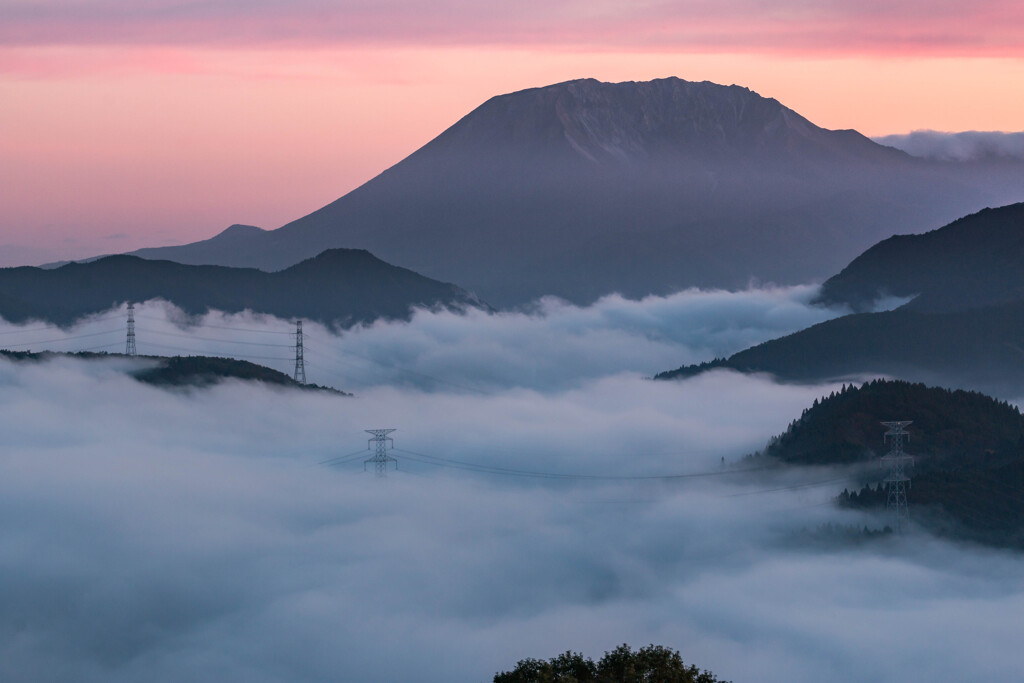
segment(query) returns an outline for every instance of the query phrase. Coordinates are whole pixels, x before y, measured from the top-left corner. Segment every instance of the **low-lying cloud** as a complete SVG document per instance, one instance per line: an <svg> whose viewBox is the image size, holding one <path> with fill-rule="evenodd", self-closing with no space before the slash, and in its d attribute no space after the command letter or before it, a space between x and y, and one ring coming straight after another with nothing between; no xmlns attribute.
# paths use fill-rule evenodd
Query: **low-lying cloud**
<svg viewBox="0 0 1024 683"><path fill-rule="evenodd" d="M475 310L465 314L418 310L410 322L381 322L351 329L340 336L308 320L304 325L308 381L354 390L385 384L438 390L491 391L512 386L555 391L618 373L649 375L681 365L712 359L840 315L846 311L809 305L818 290L815 286L752 289L740 292L689 290L669 296L629 300L613 294L583 308L554 298L537 301L528 312L489 313ZM216 354L248 359L290 373L294 369L291 323L264 316L212 314L190 320L165 302L150 302L137 309L137 346L140 354ZM88 349L114 351L124 349L124 309L96 317L66 331L33 324L20 327L0 326L0 347L65 350Z"/></svg>
<svg viewBox="0 0 1024 683"><path fill-rule="evenodd" d="M1019 679L1024 673L1015 627L1024 604L1021 556L945 544L920 533L856 547L813 549L794 542L801 530L827 523L878 528L885 520L832 507L830 498L865 474L850 470L732 471L831 386L781 385L763 377L717 371L679 382L649 382L640 376L681 363L704 360L837 314L808 306L812 288L728 293L689 293L634 302L611 297L585 309L546 300L531 313L455 315L419 312L410 323L380 323L336 336L309 325L309 379L320 382L329 369L356 398L231 381L203 390L169 391L135 382L125 372L150 360L118 358L85 361L61 356L39 364L0 359L0 677L6 681L425 681L486 681L524 656L548 657L570 648L595 656L623 642L672 646L688 660L735 681ZM290 371L290 323L256 316L213 316L187 322L165 304L151 303L139 308L139 352L217 351L245 354ZM122 310L62 331L36 324L0 327L0 346L118 349L124 342ZM398 468L382 480L363 470L371 428L392 428Z"/></svg>
<svg viewBox="0 0 1024 683"><path fill-rule="evenodd" d="M920 130L908 134L892 135L874 138L875 142L902 150L913 156L944 161L1004 160L1024 160L1024 132L1004 132L972 131L951 133L928 130Z"/></svg>
<svg viewBox="0 0 1024 683"><path fill-rule="evenodd" d="M681 649L685 658L736 681L894 680L941 678L1012 680L1024 673L1015 630L1024 601L1022 558L910 536L899 542L824 552L792 547L792 533L827 522L877 526L880 521L829 506L843 472L806 472L782 478L725 474L674 480L547 480L471 472L428 464L416 453L515 469L610 476L715 472L777 431L827 387L780 386L762 378L719 372L682 382L656 383L619 375L555 393L515 388L488 396L376 387L354 399L230 382L186 394L137 384L106 361L55 360L38 365L0 361L0 584L0 678L6 681L485 681L523 656L551 656L570 647L596 656L620 643L661 643ZM363 471L363 454L333 469L315 463L366 448L364 428L393 427L399 468L382 481Z"/></svg>

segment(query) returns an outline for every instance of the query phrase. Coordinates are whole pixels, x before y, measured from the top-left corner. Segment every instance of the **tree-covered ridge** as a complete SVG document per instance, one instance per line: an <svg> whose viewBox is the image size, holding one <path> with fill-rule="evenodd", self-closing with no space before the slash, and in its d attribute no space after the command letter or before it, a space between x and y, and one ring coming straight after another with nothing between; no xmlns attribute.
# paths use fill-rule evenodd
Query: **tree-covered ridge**
<svg viewBox="0 0 1024 683"><path fill-rule="evenodd" d="M569 651L548 660L526 659L519 661L513 670L495 674L493 683L729 683L720 680L709 671L702 671L693 665L686 666L677 650L656 645L650 645L634 651L628 645L624 644L608 652L596 663L580 654Z"/></svg>
<svg viewBox="0 0 1024 683"><path fill-rule="evenodd" d="M1016 460L999 464L978 463L974 465L914 472L908 498L912 507L912 519L935 533L959 539L1024 551L1024 456ZM882 509L886 504L887 492L882 484L863 486L859 491L844 490L837 499L839 506L857 509Z"/></svg>
<svg viewBox="0 0 1024 683"><path fill-rule="evenodd" d="M199 356L177 356L160 359L159 365L132 374L136 379L145 383L161 386L189 386L200 387L213 385L227 379L254 381L283 386L307 389L332 391L341 394L345 393L314 384L300 384L288 375L273 369L247 361L221 357Z"/></svg>
<svg viewBox="0 0 1024 683"><path fill-rule="evenodd" d="M170 357L148 356L134 356L139 359L152 362L149 366L130 373L136 380L151 385L171 387L207 387L228 379L262 382L268 384L310 390L326 391L343 395L349 395L344 392L314 384L301 384L285 373L247 361L229 358L205 356L180 356ZM87 360L115 358L129 358L123 354L114 354L102 352L81 352L69 353L45 351L41 352L15 351L0 349L0 356L15 361L36 362L58 357L71 357Z"/></svg>
<svg viewBox="0 0 1024 683"><path fill-rule="evenodd" d="M789 425L786 431L769 442L762 454L795 465L837 465L876 460L888 451L882 421L912 420L906 452L915 457L908 497L915 522L936 533L950 537L1024 550L1024 418L1017 407L976 392L946 389L892 380L874 380L859 387L851 385L818 400ZM841 506L862 509L884 509L888 492L877 482L842 492L837 500ZM875 474L879 482L886 474L880 462Z"/></svg>
<svg viewBox="0 0 1024 683"><path fill-rule="evenodd" d="M1024 444L1024 418L1017 407L974 391L953 390L896 380L875 379L860 386L847 385L804 410L799 419L793 421L784 433L774 438L764 450L764 454L794 464L823 465L849 463L879 457L889 450L883 439L885 428L881 421L914 420L907 430L911 436L906 451L918 455L921 462L944 466L971 464L993 453L1010 451Z"/></svg>

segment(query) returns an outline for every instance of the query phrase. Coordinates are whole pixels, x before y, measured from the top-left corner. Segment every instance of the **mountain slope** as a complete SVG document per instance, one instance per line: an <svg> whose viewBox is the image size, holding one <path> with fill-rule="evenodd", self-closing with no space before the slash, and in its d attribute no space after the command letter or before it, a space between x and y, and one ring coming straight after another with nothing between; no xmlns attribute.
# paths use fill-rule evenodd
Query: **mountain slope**
<svg viewBox="0 0 1024 683"><path fill-rule="evenodd" d="M901 235L878 243L823 285L819 300L828 304L868 305L884 294L917 297L894 311L854 314L834 319L705 364L686 366L657 375L658 379L684 378L714 368L729 368L745 372L767 372L782 378L804 381L882 374L911 380L982 389L998 395L1020 397L1024 383L1024 253L1024 203L996 209L987 209L922 235Z"/></svg>
<svg viewBox="0 0 1024 683"><path fill-rule="evenodd" d="M212 356L175 356L171 357L141 356L130 357L120 354L85 352L70 353L46 351L40 352L0 350L0 358L18 362L38 362L64 357L93 361L102 361L110 359L123 359L132 361L138 365L134 369L126 368L126 372L139 382L167 388L203 388L212 386L226 380L257 381L262 383L306 391L321 391L343 396L352 396L337 389L311 384L302 384L285 374L271 368L243 360Z"/></svg>
<svg viewBox="0 0 1024 683"><path fill-rule="evenodd" d="M944 312L1024 300L1024 202L1009 206L989 209L960 219L942 228L918 235L898 235L876 244L823 284L818 301L827 304L846 304L856 309L867 308L883 295L917 296L907 307L917 311Z"/></svg>
<svg viewBox="0 0 1024 683"><path fill-rule="evenodd" d="M125 301L139 302L159 298L172 302L190 314L201 314L213 309L231 313L246 310L288 318L303 318L343 327L380 318L408 318L412 307L452 306L459 307L480 305L476 298L456 286L431 280L411 271L389 265L364 250L330 250L280 272L268 273L259 270L213 266L192 266L166 261L152 261L133 256L110 256L88 263L72 263L52 270L26 267L0 269L0 317L15 323L36 318L65 326L84 316L104 311Z"/></svg>
<svg viewBox="0 0 1024 683"><path fill-rule="evenodd" d="M612 84L589 80L574 81L493 97L408 158L333 203L274 231L247 234L228 251L211 242L142 251L143 256L277 270L331 247L360 247L430 276L464 284L496 304L515 304L549 293L583 303L613 290L635 297L693 286L744 286L751 278L792 283L825 276L875 241L900 229L916 230L992 203L1024 199L1024 166L992 176L981 172L961 173L957 164L921 160L871 141L854 131L825 131L779 103L743 88L670 79Z"/></svg>
<svg viewBox="0 0 1024 683"><path fill-rule="evenodd" d="M915 381L978 389L1001 396L1018 398L1024 385L1024 300L1013 304L945 313L929 313L903 308L888 312L853 314L821 323L787 336L765 342L723 359L700 365L685 366L656 375L655 379L679 379L717 368L726 368L746 372L765 372L785 380L814 381L884 375Z"/></svg>

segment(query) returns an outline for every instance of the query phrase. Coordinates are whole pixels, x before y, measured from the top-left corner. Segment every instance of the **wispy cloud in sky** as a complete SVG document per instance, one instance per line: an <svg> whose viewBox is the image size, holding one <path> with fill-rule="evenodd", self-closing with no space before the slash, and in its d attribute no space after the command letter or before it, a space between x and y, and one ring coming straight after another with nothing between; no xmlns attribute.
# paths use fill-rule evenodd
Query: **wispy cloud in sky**
<svg viewBox="0 0 1024 683"><path fill-rule="evenodd" d="M1024 6L1008 0L985 0L968 4L950 1L876 2L816 2L809 0L736 0L712 3L695 0L628 2L543 2L532 0L483 2L398 0L371 2L304 0L231 1L196 3L167 0L136 1L14 0L0 9L0 42L11 44L87 44L102 43L240 45L332 45L357 43L423 45L521 45L656 49L660 50L842 54L916 53L929 54L1021 55Z"/></svg>
<svg viewBox="0 0 1024 683"><path fill-rule="evenodd" d="M972 131L953 133L925 130L920 130L907 134L883 136L875 139L879 143L897 148L918 157L950 161L992 160L1024 160L1024 132L1008 133L1004 132Z"/></svg>

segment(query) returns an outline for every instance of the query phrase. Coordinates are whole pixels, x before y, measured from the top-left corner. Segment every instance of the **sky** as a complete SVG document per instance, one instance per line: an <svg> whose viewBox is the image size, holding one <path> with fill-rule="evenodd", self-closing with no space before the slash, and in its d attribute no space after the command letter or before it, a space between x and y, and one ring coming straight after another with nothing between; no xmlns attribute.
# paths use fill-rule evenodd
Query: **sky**
<svg viewBox="0 0 1024 683"><path fill-rule="evenodd" d="M204 239L237 222L272 229L332 201L397 162L493 95L585 76L617 82L669 76L747 86L830 128L855 128L868 135L906 134L921 129L944 131L1018 131L1024 118L1024 7L1012 0L876 2L735 0L727 2L540 2L386 1L266 0L195 3L178 0L0 0L0 265L26 264Z"/></svg>
<svg viewBox="0 0 1024 683"><path fill-rule="evenodd" d="M587 308L542 301L534 311L461 317L423 311L407 323L379 323L335 336L310 325L309 379L355 390L354 398L230 381L207 389L168 390L140 384L125 374L151 363L145 358L86 361L63 357L36 364L0 360L0 679L6 682L244 681L248 683L342 681L484 682L524 657L550 658L570 648L595 658L618 645L662 644L727 680L776 682L948 680L1020 680L1024 674L1018 627L1024 601L1022 556L941 541L916 528L904 536L856 546L808 545L802 532L827 524L879 528L886 519L834 507L829 500L869 470L823 469L736 473L731 470L837 385L777 384L767 377L717 371L676 383L642 379L662 366L707 359L835 314L808 306L813 287L733 292L686 292L632 302L609 296ZM155 344L261 355L287 354L289 322L268 317L217 313L193 320L154 301L138 308L138 350L152 354ZM61 330L0 322L2 345L72 349L124 344L123 308ZM365 471L368 429L391 428L398 468L381 481ZM598 479L520 476L531 472L605 477Z"/></svg>

